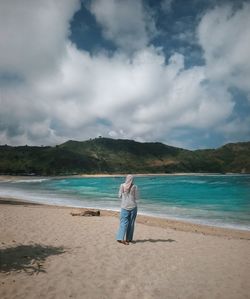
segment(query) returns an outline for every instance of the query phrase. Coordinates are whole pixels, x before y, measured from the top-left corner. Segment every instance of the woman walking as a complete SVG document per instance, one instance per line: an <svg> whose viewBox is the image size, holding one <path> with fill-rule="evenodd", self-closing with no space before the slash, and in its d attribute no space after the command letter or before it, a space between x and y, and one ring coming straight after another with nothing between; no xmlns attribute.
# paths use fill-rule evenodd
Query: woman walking
<svg viewBox="0 0 250 299"><path fill-rule="evenodd" d="M129 245L129 244L133 239L133 237L135 221L137 214L137 209L138 191L137 186L133 184L134 178L132 175L127 175L126 179L124 183L120 185L119 194L119 198L121 198L120 226L119 229L117 233L117 241L125 245Z"/></svg>

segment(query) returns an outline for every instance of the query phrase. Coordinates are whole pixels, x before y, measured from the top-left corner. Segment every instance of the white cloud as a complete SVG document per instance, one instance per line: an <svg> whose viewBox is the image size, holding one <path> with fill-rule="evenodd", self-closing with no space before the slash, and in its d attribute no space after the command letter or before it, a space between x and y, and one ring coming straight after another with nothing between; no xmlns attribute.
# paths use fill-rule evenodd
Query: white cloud
<svg viewBox="0 0 250 299"><path fill-rule="evenodd" d="M110 58L102 54L92 57L86 52L77 50L72 44L67 45L67 57L61 66L60 76L41 82L37 88L44 98L49 100L47 104L51 109L51 118L55 119L61 130L72 135L77 135L76 131L87 129L86 136L82 132L81 136L88 137L96 129L99 135L110 135L119 137L136 138L147 140L160 138L172 129L180 127L201 128L213 127L228 117L232 111L233 105L229 94L219 89L214 90L211 86L203 84L205 77L203 67L196 67L190 70L184 70L184 57L180 54L174 54L166 65L163 53L155 48L147 48L136 52L132 59L120 53Z"/></svg>
<svg viewBox="0 0 250 299"><path fill-rule="evenodd" d="M79 1L75 0L70 1L64 0L52 1L48 0L40 1L25 0L21 2L17 0L0 1L0 86L1 90L0 103L0 121L1 143L21 144L25 143L34 144L53 142L60 141L50 127L52 118L48 99L44 98L43 95L36 86L40 80L48 80L53 76L57 76L60 71L60 66L65 57L66 51L67 38L69 34L69 22L75 12L80 6Z"/></svg>
<svg viewBox="0 0 250 299"><path fill-rule="evenodd" d="M118 51L111 56L101 53L91 55L87 52L76 48L68 39L69 22L79 3L64 1L46 1L36 5L31 1L27 1L27 9L15 2L12 10L11 4L0 4L0 11L4 14L4 18L0 18L0 28L8 26L8 34L2 29L4 45L1 44L0 64L1 70L25 78L24 82L7 85L2 84L0 102L0 131L1 143L18 144L56 144L68 139L84 139L101 135L119 138L135 138L139 140L161 140L167 142L170 135L172 144L184 144L181 136L174 141L172 132L179 129L184 130L201 129L205 132L211 129L221 128L221 132L233 132L226 123L234 108L234 102L227 88L231 83L240 87L238 81L242 73L232 76L232 70L237 66L246 73L247 69L241 68L244 56L235 54L237 49L227 40L227 48L219 44L223 34L215 33L216 40L209 44L206 39L215 30L213 21L217 20L218 15L223 15L218 28L227 32L230 20L238 20L235 24L239 22L238 12L245 23L245 13L239 11L232 16L217 8L203 17L199 29L199 36L201 44L204 49L207 65L188 69L184 68L185 56L175 52L166 63L163 51L152 46L147 46L150 39L146 27L141 1L131 7L131 1L94 1L92 9L98 20L104 27L105 33L126 51ZM216 61L223 66L223 56L215 55L217 47L222 47L222 53L236 58L232 60L232 64L226 66L221 77L216 69ZM127 48L132 46L135 52L127 54ZM101 10L105 2L107 11ZM24 39L18 42L18 37L23 35ZM135 26L134 36L130 25ZM132 19L128 26L130 12ZM122 28L128 28L128 34ZM119 5L123 5L123 11ZM9 21L15 17L15 21Z"/></svg>
<svg viewBox="0 0 250 299"><path fill-rule="evenodd" d="M125 51L129 52L143 48L149 43L150 37L156 33L154 22L149 10L146 10L141 0L136 1L132 0L121 1L117 0L95 0L91 2L90 10L95 16L98 22L102 25L104 36L114 42Z"/></svg>
<svg viewBox="0 0 250 299"><path fill-rule="evenodd" d="M204 51L204 57L206 61L206 76L218 91L218 86L226 91L232 87L236 87L247 96L250 92L250 61L249 57L250 49L250 3L245 2L240 9L234 11L232 6L225 6L217 7L204 15L198 27L198 39ZM249 139L250 133L249 118L241 118L237 114L232 118L217 128L218 132L222 133L226 140L231 141Z"/></svg>
<svg viewBox="0 0 250 299"><path fill-rule="evenodd" d="M236 118L226 123L218 129L227 137L225 138L235 140L240 137L243 140L249 139L250 137L250 129L249 131L250 125L250 117L245 117L247 118L243 119Z"/></svg>
<svg viewBox="0 0 250 299"><path fill-rule="evenodd" d="M204 55L206 62L207 74L210 79L228 86L234 86L245 91L250 91L250 61L249 57L250 49L250 3L244 3L241 9L234 11L232 7L230 6L217 7L206 14L202 19L198 29L198 35L199 41L204 51Z"/></svg>
<svg viewBox="0 0 250 299"><path fill-rule="evenodd" d="M62 0L52 1L48 0L38 1L26 0L22 1L14 0L9 1L1 1L0 6L0 69L1 73L11 76L17 76L22 79L35 79L44 75L44 76L53 71L57 71L63 57L65 49L64 44L69 32L69 21L75 12L79 7L79 0Z"/></svg>

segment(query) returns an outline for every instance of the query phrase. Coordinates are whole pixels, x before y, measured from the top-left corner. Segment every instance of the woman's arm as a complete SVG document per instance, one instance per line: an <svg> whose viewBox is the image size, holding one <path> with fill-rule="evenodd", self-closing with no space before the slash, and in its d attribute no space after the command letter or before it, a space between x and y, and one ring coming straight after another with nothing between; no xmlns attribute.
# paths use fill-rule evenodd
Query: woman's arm
<svg viewBox="0 0 250 299"><path fill-rule="evenodd" d="M120 187L118 195L119 199L120 198L122 197L123 189L123 184L121 184Z"/></svg>
<svg viewBox="0 0 250 299"><path fill-rule="evenodd" d="M133 196L134 194L134 198L137 202L139 199L139 193L138 188L135 184L133 188L133 194L134 192Z"/></svg>
<svg viewBox="0 0 250 299"><path fill-rule="evenodd" d="M136 188L136 200L139 201L139 196L140 198L139 194L139 191L137 186Z"/></svg>

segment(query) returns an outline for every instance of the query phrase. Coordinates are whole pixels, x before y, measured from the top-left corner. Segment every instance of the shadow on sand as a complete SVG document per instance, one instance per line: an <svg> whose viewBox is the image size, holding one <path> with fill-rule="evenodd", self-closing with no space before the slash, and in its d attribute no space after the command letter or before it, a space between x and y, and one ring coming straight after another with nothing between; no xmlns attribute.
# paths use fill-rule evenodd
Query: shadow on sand
<svg viewBox="0 0 250 299"><path fill-rule="evenodd" d="M11 271L16 271L18 272L23 271L31 275L35 273L37 274L42 272L46 272L44 268L43 264L48 256L62 254L66 251L61 247L46 246L37 244L33 244L31 245L19 245L15 247L11 247L5 248L0 249L0 273L7 273Z"/></svg>
<svg viewBox="0 0 250 299"><path fill-rule="evenodd" d="M142 243L149 242L153 243L162 242L171 242L169 243L173 242L177 242L175 240L171 239L143 239L141 240L135 240L131 243Z"/></svg>

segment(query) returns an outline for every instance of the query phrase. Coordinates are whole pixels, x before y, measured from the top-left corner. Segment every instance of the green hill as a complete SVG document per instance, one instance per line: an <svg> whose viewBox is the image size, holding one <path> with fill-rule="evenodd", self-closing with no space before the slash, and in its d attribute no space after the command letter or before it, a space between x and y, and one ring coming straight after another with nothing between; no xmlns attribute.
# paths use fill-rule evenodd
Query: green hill
<svg viewBox="0 0 250 299"><path fill-rule="evenodd" d="M192 151L166 145L158 142L152 143L142 143L131 140L116 140L108 138L96 138L96 139L79 142L80 141L68 141L60 145L53 147L48 146L44 147L24 146L14 147L6 145L0 147L0 174L27 175L57 175L109 173L156 173L193 172L224 173L228 172L239 173L250 173L250 142L234 143L223 146L217 149L201 150Z"/></svg>

